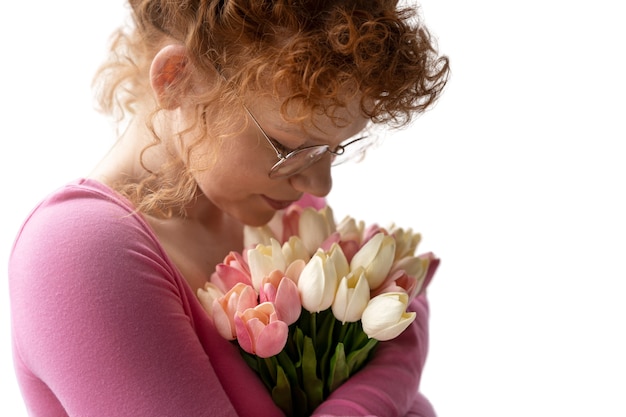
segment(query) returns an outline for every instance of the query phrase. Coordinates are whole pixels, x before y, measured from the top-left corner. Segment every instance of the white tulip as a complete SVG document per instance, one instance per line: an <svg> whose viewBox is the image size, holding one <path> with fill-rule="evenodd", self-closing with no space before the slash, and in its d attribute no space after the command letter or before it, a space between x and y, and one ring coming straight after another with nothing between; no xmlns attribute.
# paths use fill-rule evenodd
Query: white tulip
<svg viewBox="0 0 626 417"><path fill-rule="evenodd" d="M271 272L275 270L285 271L287 264L280 245L275 239L271 239L271 245L265 245L259 244L254 249L250 249L247 254L252 283L255 290L259 291L264 278L270 275Z"/></svg>
<svg viewBox="0 0 626 417"><path fill-rule="evenodd" d="M390 229L390 234L396 239L396 248L395 259L397 260L405 257L414 255L417 247L421 240L421 234L413 232L413 230L400 228L393 225Z"/></svg>
<svg viewBox="0 0 626 417"><path fill-rule="evenodd" d="M337 287L337 283L338 279L333 261L320 248L303 269L298 280L298 287L303 307L310 312L319 312L328 309L331 305L334 299Z"/></svg>
<svg viewBox="0 0 626 417"><path fill-rule="evenodd" d="M333 316L343 324L347 322L355 322L361 319L362 314L370 300L370 291L368 283L363 273L364 271L361 267L356 270L351 272L340 280L332 306Z"/></svg>
<svg viewBox="0 0 626 417"><path fill-rule="evenodd" d="M394 260L395 252L395 239L391 236L386 235L383 233L378 233L362 246L352 259L350 265L350 269L354 270L359 267L364 268L366 277L370 287L373 291L382 284L389 273Z"/></svg>
<svg viewBox="0 0 626 417"><path fill-rule="evenodd" d="M363 312L361 320L364 332L371 338L381 341L393 339L403 332L415 319L416 313L406 311L409 298L407 294L403 292L392 292L388 293L384 293L372 298Z"/></svg>
<svg viewBox="0 0 626 417"><path fill-rule="evenodd" d="M296 236L291 236L288 241L283 244L282 248L282 252L285 260L287 264L291 264L293 262L297 260L304 260L306 263L311 257L300 238Z"/></svg>
<svg viewBox="0 0 626 417"><path fill-rule="evenodd" d="M350 268L346 257L342 249L337 243L333 243L328 251L328 255L332 261L335 267L336 274L339 279L345 276L350 272Z"/></svg>
<svg viewBox="0 0 626 417"><path fill-rule="evenodd" d="M309 254L313 254L321 246L322 242L328 238L336 229L332 209L327 206L319 211L309 207L304 209L300 215L299 224L299 234L302 241Z"/></svg>

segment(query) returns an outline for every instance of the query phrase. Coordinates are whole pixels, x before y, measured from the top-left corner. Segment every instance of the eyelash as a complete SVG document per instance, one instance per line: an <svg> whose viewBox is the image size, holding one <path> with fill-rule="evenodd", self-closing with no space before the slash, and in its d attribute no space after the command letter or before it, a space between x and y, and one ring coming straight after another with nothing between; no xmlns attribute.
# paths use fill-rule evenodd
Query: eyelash
<svg viewBox="0 0 626 417"><path fill-rule="evenodd" d="M270 138L273 144L281 153L286 154L294 150L292 149L287 147L273 138Z"/></svg>

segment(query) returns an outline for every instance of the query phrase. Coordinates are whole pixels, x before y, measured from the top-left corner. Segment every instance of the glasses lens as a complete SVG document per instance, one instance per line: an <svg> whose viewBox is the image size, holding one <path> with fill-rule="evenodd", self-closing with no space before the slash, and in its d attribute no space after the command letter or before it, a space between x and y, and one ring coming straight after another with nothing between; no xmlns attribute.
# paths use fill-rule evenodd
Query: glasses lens
<svg viewBox="0 0 626 417"><path fill-rule="evenodd" d="M288 154L285 158L275 164L270 172L270 178L276 178L285 177L299 173L318 161L324 156L328 149L328 146L324 145L314 146L297 150Z"/></svg>

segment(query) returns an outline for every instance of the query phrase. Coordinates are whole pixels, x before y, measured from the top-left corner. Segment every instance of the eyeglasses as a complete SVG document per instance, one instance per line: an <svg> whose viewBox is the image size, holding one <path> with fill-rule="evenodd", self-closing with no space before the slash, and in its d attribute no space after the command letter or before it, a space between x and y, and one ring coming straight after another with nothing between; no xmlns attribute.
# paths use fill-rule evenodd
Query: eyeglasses
<svg viewBox="0 0 626 417"><path fill-rule="evenodd" d="M269 172L269 177L273 179L282 178L298 174L317 162L324 157L326 153L330 153L333 158L333 165L337 165L335 157L345 155L346 147L359 141L363 142L368 136L363 136L350 140L346 143L338 145L335 149L331 149L329 145L316 145L300 147L285 153L280 150L281 145L271 138L263 129L256 118L244 104L244 109L275 152L279 160L272 167ZM363 151L365 147L361 147L359 150Z"/></svg>

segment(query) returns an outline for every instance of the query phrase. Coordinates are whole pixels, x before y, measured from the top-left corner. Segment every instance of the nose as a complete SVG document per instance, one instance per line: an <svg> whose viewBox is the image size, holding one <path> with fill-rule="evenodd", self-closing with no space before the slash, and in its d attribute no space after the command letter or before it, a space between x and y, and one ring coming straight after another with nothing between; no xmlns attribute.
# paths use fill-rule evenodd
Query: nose
<svg viewBox="0 0 626 417"><path fill-rule="evenodd" d="M296 190L319 197L325 197L331 191L332 187L331 162L330 154L323 157L323 158L304 170L290 177L289 180L291 184Z"/></svg>

